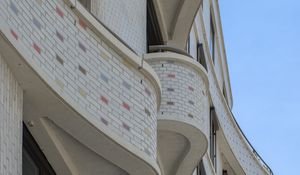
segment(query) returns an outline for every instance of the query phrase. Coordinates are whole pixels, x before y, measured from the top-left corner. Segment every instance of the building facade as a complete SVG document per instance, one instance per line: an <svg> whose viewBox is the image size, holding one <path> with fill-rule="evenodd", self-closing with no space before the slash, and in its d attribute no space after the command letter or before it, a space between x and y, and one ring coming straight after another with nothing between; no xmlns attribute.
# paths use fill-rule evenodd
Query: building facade
<svg viewBox="0 0 300 175"><path fill-rule="evenodd" d="M271 170L256 152L239 127L232 114L231 109L233 104L218 4L218 0L21 0L0 0L0 7L0 175L97 175L215 175L252 175L273 174Z"/></svg>

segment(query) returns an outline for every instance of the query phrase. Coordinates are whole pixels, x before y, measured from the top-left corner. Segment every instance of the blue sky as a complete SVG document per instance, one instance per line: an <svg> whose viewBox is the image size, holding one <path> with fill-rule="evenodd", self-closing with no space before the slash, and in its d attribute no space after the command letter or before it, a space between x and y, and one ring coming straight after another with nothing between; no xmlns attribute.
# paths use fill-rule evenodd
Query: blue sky
<svg viewBox="0 0 300 175"><path fill-rule="evenodd" d="M226 48L233 94L234 102L233 112L245 134L257 151L271 167L275 175L295 175L299 174L300 158L300 0L286 0L282 1L276 0L219 0Z"/></svg>

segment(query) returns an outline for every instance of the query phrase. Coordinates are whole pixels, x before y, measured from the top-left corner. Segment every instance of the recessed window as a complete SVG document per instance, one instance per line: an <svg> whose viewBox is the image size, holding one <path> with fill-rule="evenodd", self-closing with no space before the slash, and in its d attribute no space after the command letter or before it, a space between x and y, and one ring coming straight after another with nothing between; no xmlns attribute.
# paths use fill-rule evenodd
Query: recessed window
<svg viewBox="0 0 300 175"><path fill-rule="evenodd" d="M218 124L215 109L216 108L212 107L210 109L210 158L215 168L215 171L217 171L216 165L217 161L216 162L217 158L216 156L217 148L217 136Z"/></svg>
<svg viewBox="0 0 300 175"><path fill-rule="evenodd" d="M91 9L91 0L79 0L79 1L89 12Z"/></svg>
<svg viewBox="0 0 300 175"><path fill-rule="evenodd" d="M189 36L187 41L187 45L186 48L187 46L186 50L189 55L190 53L191 48L189 47L191 47L190 40L190 36Z"/></svg>
<svg viewBox="0 0 300 175"><path fill-rule="evenodd" d="M149 50L149 46L156 45L163 45L163 40L162 35L160 29L160 28L155 10L154 4L153 4L152 0L147 0L147 38L148 52Z"/></svg>
<svg viewBox="0 0 300 175"><path fill-rule="evenodd" d="M25 125L23 123L23 139L22 160L22 175L55 175L54 171L36 142Z"/></svg>
<svg viewBox="0 0 300 175"><path fill-rule="evenodd" d="M207 71L207 67L205 57L203 46L203 45L202 43L198 43L197 46L197 60Z"/></svg>
<svg viewBox="0 0 300 175"><path fill-rule="evenodd" d="M205 169L203 164L203 160L201 160L197 168L197 171L198 175L206 175Z"/></svg>

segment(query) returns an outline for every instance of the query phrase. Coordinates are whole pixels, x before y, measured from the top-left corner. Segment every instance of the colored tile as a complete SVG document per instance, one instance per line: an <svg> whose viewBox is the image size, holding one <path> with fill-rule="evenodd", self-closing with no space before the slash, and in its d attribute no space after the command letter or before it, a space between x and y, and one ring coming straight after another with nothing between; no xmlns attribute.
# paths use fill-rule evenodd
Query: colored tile
<svg viewBox="0 0 300 175"><path fill-rule="evenodd" d="M106 97L102 96L101 95L100 99L103 103L108 104L108 99Z"/></svg>
<svg viewBox="0 0 300 175"><path fill-rule="evenodd" d="M79 65L78 68L81 73L85 75L86 75L86 71L83 67Z"/></svg>
<svg viewBox="0 0 300 175"><path fill-rule="evenodd" d="M105 53L102 51L101 50L100 57L107 60L109 59L109 56Z"/></svg>
<svg viewBox="0 0 300 175"><path fill-rule="evenodd" d="M127 103L123 102L122 106L129 111L130 111L130 107Z"/></svg>
<svg viewBox="0 0 300 175"><path fill-rule="evenodd" d="M131 85L127 82L123 81L122 85L129 90L131 89Z"/></svg>
<svg viewBox="0 0 300 175"><path fill-rule="evenodd" d="M60 56L56 55L56 59L62 66L64 63L64 61Z"/></svg>
<svg viewBox="0 0 300 175"><path fill-rule="evenodd" d="M79 48L85 52L86 52L86 47L80 42L78 42Z"/></svg>
<svg viewBox="0 0 300 175"><path fill-rule="evenodd" d="M81 19L79 19L79 25L84 29L88 28L87 27L86 23Z"/></svg>
<svg viewBox="0 0 300 175"><path fill-rule="evenodd" d="M192 105L194 105L194 102L190 100L187 102Z"/></svg>
<svg viewBox="0 0 300 175"><path fill-rule="evenodd" d="M33 23L40 31L42 26L41 24L34 16L33 19Z"/></svg>
<svg viewBox="0 0 300 175"><path fill-rule="evenodd" d="M65 85L64 84L62 81L56 78L55 81L56 84L62 89L63 89Z"/></svg>
<svg viewBox="0 0 300 175"><path fill-rule="evenodd" d="M194 78L194 74L193 74L189 72L188 74L190 77Z"/></svg>
<svg viewBox="0 0 300 175"><path fill-rule="evenodd" d="M56 7L56 11L59 16L63 18L64 16L64 14L62 10L57 6Z"/></svg>
<svg viewBox="0 0 300 175"><path fill-rule="evenodd" d="M127 130L128 131L130 131L130 126L123 122L122 124L123 128Z"/></svg>
<svg viewBox="0 0 300 175"><path fill-rule="evenodd" d="M85 98L87 96L87 92L81 88L79 88L79 94L83 97Z"/></svg>
<svg viewBox="0 0 300 175"><path fill-rule="evenodd" d="M174 102L169 102L171 101L167 102L167 105L174 105Z"/></svg>
<svg viewBox="0 0 300 175"><path fill-rule="evenodd" d="M147 128L146 129L145 127L144 132L149 138L151 135L151 131Z"/></svg>
<svg viewBox="0 0 300 175"><path fill-rule="evenodd" d="M33 47L36 51L37 53L41 54L41 50L39 46L37 44L33 43Z"/></svg>
<svg viewBox="0 0 300 175"><path fill-rule="evenodd" d="M18 9L12 1L10 3L10 8L17 16L19 12L19 10Z"/></svg>
<svg viewBox="0 0 300 175"><path fill-rule="evenodd" d="M101 122L107 126L108 125L108 121L105 119L101 117Z"/></svg>
<svg viewBox="0 0 300 175"><path fill-rule="evenodd" d="M56 30L56 35L59 39L59 40L63 42L64 40L64 38L62 34L57 31Z"/></svg>
<svg viewBox="0 0 300 175"><path fill-rule="evenodd" d="M168 74L167 76L170 78L175 78L175 74Z"/></svg>
<svg viewBox="0 0 300 175"><path fill-rule="evenodd" d="M174 90L174 88L167 88L167 91L173 92Z"/></svg>
<svg viewBox="0 0 300 175"><path fill-rule="evenodd" d="M188 88L190 91L194 91L194 88L190 86Z"/></svg>
<svg viewBox="0 0 300 175"><path fill-rule="evenodd" d="M151 114L150 111L146 108L144 110L148 117L149 116L150 118Z"/></svg>
<svg viewBox="0 0 300 175"><path fill-rule="evenodd" d="M144 148L144 152L149 156L151 156L151 155L150 151L146 148Z"/></svg>
<svg viewBox="0 0 300 175"><path fill-rule="evenodd" d="M152 95L151 94L151 93L148 88L145 88L145 91L148 96Z"/></svg>
<svg viewBox="0 0 300 175"><path fill-rule="evenodd" d="M193 118L195 117L193 115L189 113L188 116L188 117Z"/></svg>
<svg viewBox="0 0 300 175"><path fill-rule="evenodd" d="M36 1L40 6L43 2L43 0L36 0Z"/></svg>
<svg viewBox="0 0 300 175"><path fill-rule="evenodd" d="M109 80L107 76L102 73L101 72L100 77L101 79L107 83L108 83Z"/></svg>
<svg viewBox="0 0 300 175"><path fill-rule="evenodd" d="M18 40L18 36L15 31L14 32L11 28L10 31L13 37L17 40Z"/></svg>

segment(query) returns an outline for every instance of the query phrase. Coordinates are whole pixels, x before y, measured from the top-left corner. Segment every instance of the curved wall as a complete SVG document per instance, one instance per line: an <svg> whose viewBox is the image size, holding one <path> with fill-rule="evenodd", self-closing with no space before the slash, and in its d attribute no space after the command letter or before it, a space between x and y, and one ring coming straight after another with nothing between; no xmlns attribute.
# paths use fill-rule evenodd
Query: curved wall
<svg viewBox="0 0 300 175"><path fill-rule="evenodd" d="M210 83L210 87L209 89L218 119L219 123L221 127L227 142L230 146L231 150L243 169L246 174L255 174L253 175L262 174L271 174L265 164L261 161L259 157L254 154L253 150L244 137L241 132L242 132L238 127L236 122L234 120L233 116L220 88L216 75L215 71L213 69L213 62L210 60L208 60L210 64L208 71L208 78Z"/></svg>
<svg viewBox="0 0 300 175"><path fill-rule="evenodd" d="M2 0L0 3L0 12L1 30L10 30L10 34L15 40L15 44L28 50L27 54L24 57L28 63L39 67L42 72L38 72L43 79L53 81L49 84L57 84L51 88L59 94L66 96L83 109L92 117L100 122L112 132L118 135L126 142L132 145L137 149L142 151L153 160L156 160L156 124L157 98L155 88L148 78L137 69L127 62L127 60L119 55L91 30L83 19L78 18L64 2L55 0L47 1L24 0L18 1Z"/></svg>
<svg viewBox="0 0 300 175"><path fill-rule="evenodd" d="M141 55L146 52L147 43L146 38L147 35L146 30L146 0L92 0L92 4L91 11L95 16L98 19L106 26L121 38L125 42L137 53Z"/></svg>
<svg viewBox="0 0 300 175"><path fill-rule="evenodd" d="M194 64L198 64L190 58L185 56L173 53L166 54L162 53L157 53L157 58L153 52L152 55L153 59L146 59L158 75L161 82L162 88L162 95L161 106L158 115L158 120L163 119L168 119L181 121L192 125L199 129L208 136L209 116L208 86L208 82L206 77L206 73L200 67L194 68L198 66L191 66ZM162 57L158 56L161 55Z"/></svg>

